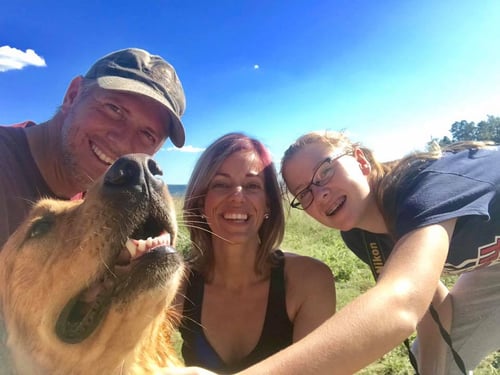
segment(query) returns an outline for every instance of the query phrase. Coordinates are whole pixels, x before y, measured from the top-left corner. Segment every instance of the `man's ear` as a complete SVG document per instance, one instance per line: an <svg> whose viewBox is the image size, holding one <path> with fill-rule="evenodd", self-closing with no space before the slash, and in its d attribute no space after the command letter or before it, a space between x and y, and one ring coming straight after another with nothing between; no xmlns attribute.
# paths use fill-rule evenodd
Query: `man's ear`
<svg viewBox="0 0 500 375"><path fill-rule="evenodd" d="M369 175L371 171L371 166L364 153L360 148L355 148L354 151L354 156L358 163L362 172L365 176Z"/></svg>
<svg viewBox="0 0 500 375"><path fill-rule="evenodd" d="M67 113L74 103L76 98L82 87L83 78L82 76L78 76L73 79L70 84L67 90L62 103L61 110L63 113Z"/></svg>

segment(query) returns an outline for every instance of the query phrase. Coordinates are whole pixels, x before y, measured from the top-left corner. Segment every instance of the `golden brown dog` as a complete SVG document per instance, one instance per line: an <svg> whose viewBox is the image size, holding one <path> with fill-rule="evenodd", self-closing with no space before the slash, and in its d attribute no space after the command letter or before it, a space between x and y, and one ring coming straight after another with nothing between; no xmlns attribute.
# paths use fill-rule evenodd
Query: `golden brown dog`
<svg viewBox="0 0 500 375"><path fill-rule="evenodd" d="M177 227L171 198L164 183L154 175L162 174L156 163L145 155L127 155L113 164L106 173L89 191L84 200L74 201L43 200L37 203L25 221L9 239L0 253L0 374L131 374L152 373L161 368L179 364L170 341L173 324L170 306L184 273L181 256L173 250Z"/></svg>

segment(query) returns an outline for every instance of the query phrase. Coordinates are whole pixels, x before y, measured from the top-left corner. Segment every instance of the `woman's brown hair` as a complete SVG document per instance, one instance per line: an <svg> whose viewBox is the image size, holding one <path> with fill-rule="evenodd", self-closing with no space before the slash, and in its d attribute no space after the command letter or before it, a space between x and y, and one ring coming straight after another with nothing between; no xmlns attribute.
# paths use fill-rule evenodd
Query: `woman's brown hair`
<svg viewBox="0 0 500 375"><path fill-rule="evenodd" d="M234 153L242 151L255 153L260 159L264 166L263 170L266 197L269 208L269 218L265 220L259 230L260 244L257 254L255 268L258 273L263 273L266 265L272 261L272 251L280 245L283 239L285 227L285 222L281 192L277 179L277 173L269 152L261 142L242 133L229 133L217 139L203 152L195 166L187 187L183 208L184 216L190 235L192 246L189 261L192 267L201 272L208 278L213 268L214 257L213 253L212 234L208 225L202 214L204 202L210 183L224 161Z"/></svg>

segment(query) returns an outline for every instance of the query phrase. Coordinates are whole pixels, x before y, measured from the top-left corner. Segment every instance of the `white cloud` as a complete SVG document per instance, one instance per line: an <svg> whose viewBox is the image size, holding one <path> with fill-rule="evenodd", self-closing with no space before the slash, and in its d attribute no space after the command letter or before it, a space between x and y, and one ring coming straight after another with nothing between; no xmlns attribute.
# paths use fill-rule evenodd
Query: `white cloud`
<svg viewBox="0 0 500 375"><path fill-rule="evenodd" d="M168 152L173 151L183 152L190 153L200 153L204 151L205 150L204 148L196 147L190 145L186 145L181 148L171 147L164 149L164 150Z"/></svg>
<svg viewBox="0 0 500 375"><path fill-rule="evenodd" d="M4 72L10 70L19 70L25 67L30 65L32 66L45 67L46 63L43 57L37 55L35 51L31 49L28 49L24 52L21 50L7 46L0 46L0 72Z"/></svg>

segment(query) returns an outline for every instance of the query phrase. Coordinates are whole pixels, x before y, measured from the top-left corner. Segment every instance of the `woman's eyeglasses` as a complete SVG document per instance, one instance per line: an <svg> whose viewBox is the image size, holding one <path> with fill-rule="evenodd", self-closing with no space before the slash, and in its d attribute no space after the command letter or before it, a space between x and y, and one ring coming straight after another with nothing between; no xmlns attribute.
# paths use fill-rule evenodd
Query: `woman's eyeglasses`
<svg viewBox="0 0 500 375"><path fill-rule="evenodd" d="M335 161L343 156L347 155L347 153L343 153L337 156L330 156L325 159L318 167L315 171L312 178L310 182L306 187L296 194L291 202L291 207L296 209L305 210L313 203L314 197L311 187L312 185L319 186L323 186L329 182L335 173L335 169L333 165Z"/></svg>

